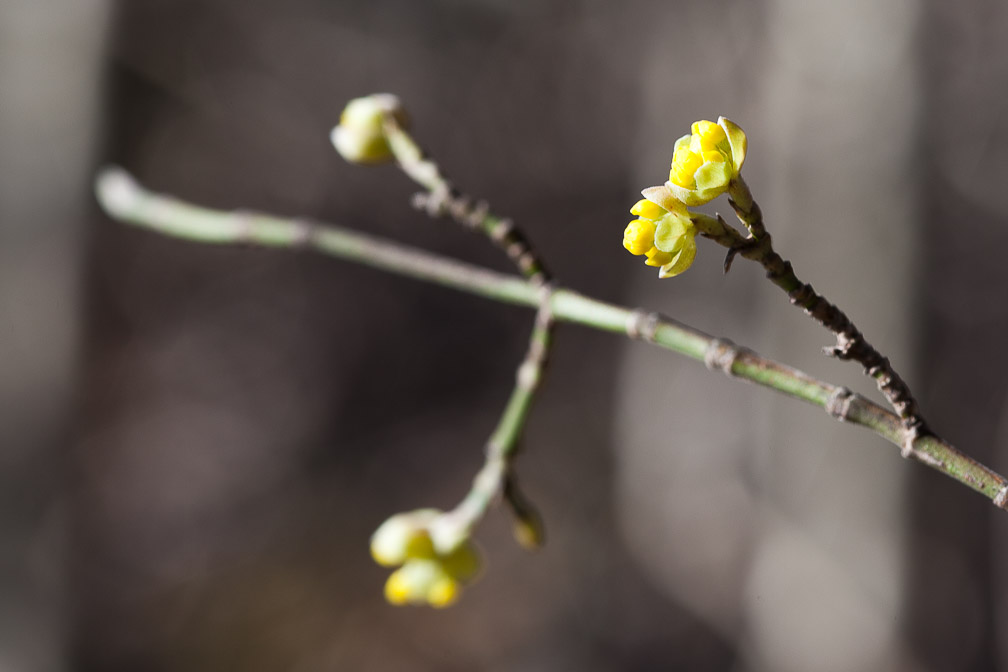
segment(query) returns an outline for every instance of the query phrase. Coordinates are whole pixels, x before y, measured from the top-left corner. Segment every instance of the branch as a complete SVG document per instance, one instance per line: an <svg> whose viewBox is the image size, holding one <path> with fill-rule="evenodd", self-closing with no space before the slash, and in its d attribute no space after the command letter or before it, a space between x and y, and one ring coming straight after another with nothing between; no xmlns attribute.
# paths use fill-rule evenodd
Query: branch
<svg viewBox="0 0 1008 672"><path fill-rule="evenodd" d="M510 220L491 213L485 200L474 204L472 198L462 193L444 176L439 167L424 151L393 114L384 114L383 131L393 155L401 168L409 177L426 189L428 193L417 193L414 198L414 205L419 209L424 209L432 218L447 214L458 223L470 229L483 232L494 244L505 252L520 273L533 284L547 284L552 278L544 263L527 238Z"/></svg>
<svg viewBox="0 0 1008 672"><path fill-rule="evenodd" d="M739 174L729 185L730 203L739 219L751 234L747 238L730 226L719 215L716 219L702 214L693 214L693 220L705 236L729 249L724 265L727 273L736 254L761 264L766 271L768 279L787 293L791 303L803 309L811 317L833 333L837 340L836 346L825 348L826 353L839 359L857 361L863 366L865 373L876 381L878 388L899 415L903 426L901 450L904 457L910 457L917 449L917 439L931 433L908 386L891 365L890 361L868 342L861 332L843 311L820 294L810 285L797 277L790 261L786 260L774 249L771 235L766 229L761 211L743 178Z"/></svg>
<svg viewBox="0 0 1008 672"><path fill-rule="evenodd" d="M549 291L542 293L526 356L518 369L515 386L496 429L487 442L485 463L475 477L470 491L455 508L442 516L440 533L452 540L468 538L476 525L483 517L496 497L501 494L509 505L515 517L514 536L521 545L530 550L540 547L544 540L543 524L539 513L519 489L513 466L525 422L541 380L549 348L553 321Z"/></svg>
<svg viewBox="0 0 1008 672"><path fill-rule="evenodd" d="M98 199L110 217L175 237L206 243L249 243L274 247L313 249L328 255L514 305L539 308L542 289L518 277L503 274L333 226L248 212L229 213L206 209L145 190L120 168L102 170L95 183ZM807 374L657 314L634 310L599 301L557 286L550 295L549 304L554 319L629 336L678 353L737 378L741 378L827 410L831 416L848 423L863 426L900 448L904 445L904 424L898 416L844 388L814 379ZM928 434L917 439L911 457L984 495L1000 508L1008 510L1008 479L966 456L941 438Z"/></svg>
<svg viewBox="0 0 1008 672"><path fill-rule="evenodd" d="M459 538L466 537L486 512L492 500L500 493L515 517L514 536L524 548L533 549L542 545L544 538L542 518L532 503L521 491L513 464L527 416L545 369L551 345L554 322L550 305L552 277L541 257L524 234L510 220L491 213L485 200L474 203L474 199L458 190L408 131L402 115L386 109L381 115L381 130L389 149L404 173L426 190L414 195L413 205L433 218L446 215L465 228L482 233L509 258L520 274L530 283L542 288L540 302L525 359L518 368L516 385L495 432L488 441L485 465L474 479L472 489L455 509L445 517L445 522L458 521Z"/></svg>

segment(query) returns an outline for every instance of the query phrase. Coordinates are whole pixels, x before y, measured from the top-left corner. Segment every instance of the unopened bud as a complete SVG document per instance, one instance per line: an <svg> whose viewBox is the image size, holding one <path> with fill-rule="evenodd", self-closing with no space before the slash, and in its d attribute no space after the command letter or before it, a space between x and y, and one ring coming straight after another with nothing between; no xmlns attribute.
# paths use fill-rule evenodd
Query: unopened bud
<svg viewBox="0 0 1008 672"><path fill-rule="evenodd" d="M331 130L331 142L343 158L350 162L359 163L374 163L392 160L393 154L384 130L385 119L393 119L401 125L406 125L405 112L398 98L391 94L374 94L351 100L341 114L339 124Z"/></svg>

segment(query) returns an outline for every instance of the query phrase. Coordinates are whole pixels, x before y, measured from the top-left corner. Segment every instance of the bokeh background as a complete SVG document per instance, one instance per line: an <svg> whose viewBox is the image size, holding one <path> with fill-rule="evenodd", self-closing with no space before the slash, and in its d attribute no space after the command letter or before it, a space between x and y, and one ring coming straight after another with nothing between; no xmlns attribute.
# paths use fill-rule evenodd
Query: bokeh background
<svg viewBox="0 0 1008 672"><path fill-rule="evenodd" d="M751 136L746 172L780 247L804 278L842 305L914 386L932 426L978 459L1007 471L1008 219L1000 199L1008 185L1008 4L994 0L740 0L603 2L471 0L0 0L0 670L979 670L1008 668L1008 517L965 488L900 458L892 446L815 410L625 339L561 325L548 379L529 426L519 474L548 521L549 544L533 556L515 547L503 512L492 513L478 534L489 561L485 576L450 610L394 609L380 599L386 572L369 562L367 537L388 514L422 506L450 507L468 487L524 349L531 313L305 253L197 246L122 227L100 214L90 191L96 167L118 162L154 189L220 208L251 208L335 222L504 270L508 267L484 240L410 210L411 184L392 167L349 167L333 152L326 136L347 99L379 90L399 93L411 111L416 134L461 187L517 219L564 283L605 300L655 309L872 396L857 370L819 355L829 336L802 316L744 260L723 277L720 250L702 243L697 264L680 279L661 282L618 244L638 189L664 180L673 142L694 119L729 115Z"/></svg>

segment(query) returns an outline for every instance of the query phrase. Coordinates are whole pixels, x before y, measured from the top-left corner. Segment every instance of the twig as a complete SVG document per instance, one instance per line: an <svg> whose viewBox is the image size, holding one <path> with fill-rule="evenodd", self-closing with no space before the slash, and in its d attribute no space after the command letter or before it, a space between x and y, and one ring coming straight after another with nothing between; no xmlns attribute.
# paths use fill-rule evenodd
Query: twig
<svg viewBox="0 0 1008 672"><path fill-rule="evenodd" d="M836 345L824 349L826 353L839 359L858 361L863 367L866 374L875 380L878 388L899 415L903 425L902 453L906 458L915 452L917 439L930 433L909 387L894 369L888 359L872 346L845 313L818 293L811 285L800 280L796 275L790 262L786 260L774 249L771 235L766 229L760 209L743 178L739 175L733 180L729 189L730 202L739 219L748 229L750 236L745 237L719 217L715 219L704 215L695 215L694 220L705 235L728 248L725 264L726 273L736 254L760 263L766 271L768 279L787 293L791 303L802 308L810 316L834 334L837 340Z"/></svg>
<svg viewBox="0 0 1008 672"><path fill-rule="evenodd" d="M433 218L447 214L455 221L469 229L483 232L494 244L504 251L522 275L532 283L538 285L546 284L551 280L551 276L542 260L523 233L510 220L491 213L485 201L474 202L471 197L460 192L442 172L438 166L407 131L393 114L384 114L383 131L395 158L401 169L412 179L426 189L426 193L419 193L414 196L414 206L425 211Z"/></svg>
<svg viewBox="0 0 1008 672"><path fill-rule="evenodd" d="M476 201L456 188L403 125L400 116L387 111L382 117L382 131L400 168L427 191L414 194L413 205L435 219L446 214L465 228L481 232L510 259L516 268L530 283L543 288L541 301L530 338L528 352L518 369L515 389L495 432L488 442L485 466L475 477L472 489L455 510L445 516L444 521L459 520L458 526L467 532L482 518L492 500L500 493L516 518L515 536L525 548L538 548L544 539L541 517L519 487L513 463L527 415L544 372L552 340L553 318L549 302L551 293L551 275L527 237L510 220L491 213L485 201Z"/></svg>
<svg viewBox="0 0 1008 672"><path fill-rule="evenodd" d="M96 188L99 201L111 217L171 236L207 243L250 243L274 247L310 248L335 257L507 303L537 308L542 304L541 289L518 277L499 273L345 229L255 213L227 213L198 207L176 199L147 192L121 169L106 169L97 178ZM902 450L905 430L901 418L847 389L819 381L798 370L740 348L722 369L733 377L747 380L824 409L845 422L866 427ZM668 318L602 302L558 286L551 293L549 301L554 319L637 338L701 362L721 359L708 354L711 348L723 347L724 342ZM1008 509L1008 479L966 456L941 438L930 434L919 437L910 456L985 496L1000 508Z"/></svg>
<svg viewBox="0 0 1008 672"><path fill-rule="evenodd" d="M543 294L536 315L527 353L517 372L515 387L495 430L487 442L485 464L475 477L470 491L456 507L442 516L439 522L440 532L453 541L467 538L477 523L483 518L492 502L500 495L507 501L516 519L514 531L516 538L522 546L531 549L538 548L543 542L543 528L540 515L520 490L514 473L513 466L528 413L541 380L549 348L553 323L550 292L548 288ZM444 531L445 526L452 528L448 533Z"/></svg>

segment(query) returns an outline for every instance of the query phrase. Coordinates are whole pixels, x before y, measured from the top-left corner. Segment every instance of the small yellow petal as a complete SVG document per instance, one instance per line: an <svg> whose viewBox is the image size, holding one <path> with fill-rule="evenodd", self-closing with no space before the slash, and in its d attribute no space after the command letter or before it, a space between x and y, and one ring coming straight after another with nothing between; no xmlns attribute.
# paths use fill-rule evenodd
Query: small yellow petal
<svg viewBox="0 0 1008 672"><path fill-rule="evenodd" d="M703 151L703 147L700 135L695 133L691 136L690 141L689 148L692 153L699 154Z"/></svg>
<svg viewBox="0 0 1008 672"><path fill-rule="evenodd" d="M457 601L460 591L458 582L449 577L443 577L436 581L430 588L426 596L427 601L432 607L439 608L443 608L449 606Z"/></svg>
<svg viewBox="0 0 1008 672"><path fill-rule="evenodd" d="M704 150L712 150L727 139L725 132L719 125L713 122L702 120L693 124L693 133L699 137L699 143Z"/></svg>
<svg viewBox="0 0 1008 672"><path fill-rule="evenodd" d="M630 222L625 229L624 234L623 245L631 254L638 255L644 254L652 247L654 242L655 224L650 220L638 219Z"/></svg>
<svg viewBox="0 0 1008 672"><path fill-rule="evenodd" d="M682 136L675 141L673 154L681 148L689 149L689 145L692 136L689 134Z"/></svg>
<svg viewBox="0 0 1008 672"><path fill-rule="evenodd" d="M661 206L646 199L641 199L630 209L630 213L638 217L642 217L648 219L657 219L665 214L665 210Z"/></svg>
<svg viewBox="0 0 1008 672"><path fill-rule="evenodd" d="M691 188L696 184L693 176L695 172L703 163L703 159L700 155L685 147L681 147L675 151L671 167L669 180L685 188Z"/></svg>
<svg viewBox="0 0 1008 672"><path fill-rule="evenodd" d="M653 247L646 253L647 258L645 262L646 266L659 267L664 266L672 261L674 255L660 251L657 248Z"/></svg>
<svg viewBox="0 0 1008 672"><path fill-rule="evenodd" d="M402 574L401 569L391 574L385 584L384 591L385 598L390 604L397 605L403 605L410 601L411 597L411 591L409 583Z"/></svg>

